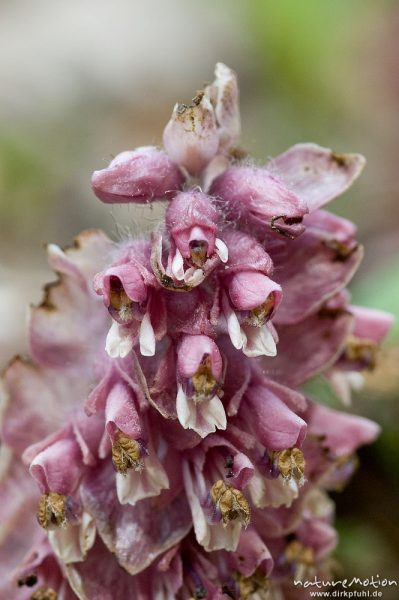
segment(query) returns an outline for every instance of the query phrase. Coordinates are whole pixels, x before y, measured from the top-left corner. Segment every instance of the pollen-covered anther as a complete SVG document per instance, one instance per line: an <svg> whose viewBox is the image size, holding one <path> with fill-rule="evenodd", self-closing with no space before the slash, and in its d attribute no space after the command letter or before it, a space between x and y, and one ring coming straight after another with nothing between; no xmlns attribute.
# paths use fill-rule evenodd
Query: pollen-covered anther
<svg viewBox="0 0 399 600"><path fill-rule="evenodd" d="M30 600L57 600L58 596L58 593L53 589L49 587L42 587L38 589L31 595Z"/></svg>
<svg viewBox="0 0 399 600"><path fill-rule="evenodd" d="M266 323L273 311L275 302L274 294L270 294L264 303L255 308L250 310L246 321L249 325L258 327L262 327Z"/></svg>
<svg viewBox="0 0 399 600"><path fill-rule="evenodd" d="M204 264L207 258L207 254L208 244L205 242L200 240L200 241L195 240L190 243L190 257L191 263L201 268Z"/></svg>
<svg viewBox="0 0 399 600"><path fill-rule="evenodd" d="M276 459L278 468L283 478L287 481L294 480L301 485L304 483L305 461L302 451L297 448L293 448L291 449L287 449L276 453Z"/></svg>
<svg viewBox="0 0 399 600"><path fill-rule="evenodd" d="M56 527L65 526L67 522L66 511L67 498L65 495L54 492L48 492L50 493L43 494L40 499L37 517L39 524L45 529L49 529Z"/></svg>
<svg viewBox="0 0 399 600"><path fill-rule="evenodd" d="M360 363L360 366L365 369L371 370L375 369L377 360L378 345L374 341L366 339L362 339L352 336L350 336L347 341L345 352L345 358L351 362Z"/></svg>
<svg viewBox="0 0 399 600"><path fill-rule="evenodd" d="M220 510L223 523L226 526L229 522L238 518L245 529L248 525L250 520L250 505L241 491L232 487L221 480L218 480L211 488L210 493L213 504Z"/></svg>
<svg viewBox="0 0 399 600"><path fill-rule="evenodd" d="M200 364L196 372L191 378L194 390L193 400L199 402L214 395L217 387L217 382L212 373L211 359L210 355L206 355Z"/></svg>
<svg viewBox="0 0 399 600"><path fill-rule="evenodd" d="M259 598L268 598L269 585L266 577L260 569L256 569L254 573L250 576L246 577L237 572L236 579L239 586L240 594L240 600L246 600L250 599L255 592Z"/></svg>
<svg viewBox="0 0 399 600"><path fill-rule="evenodd" d="M315 556L312 548L303 544L297 540L294 540L288 543L284 551L284 555L287 562L296 566L295 578L299 579L303 579L306 575L311 573L315 563Z"/></svg>
<svg viewBox="0 0 399 600"><path fill-rule="evenodd" d="M144 465L141 453L140 445L137 441L132 439L120 432L116 434L115 439L112 445L112 460L115 468L119 473L126 474L129 469L133 469L136 471L140 471L143 469Z"/></svg>

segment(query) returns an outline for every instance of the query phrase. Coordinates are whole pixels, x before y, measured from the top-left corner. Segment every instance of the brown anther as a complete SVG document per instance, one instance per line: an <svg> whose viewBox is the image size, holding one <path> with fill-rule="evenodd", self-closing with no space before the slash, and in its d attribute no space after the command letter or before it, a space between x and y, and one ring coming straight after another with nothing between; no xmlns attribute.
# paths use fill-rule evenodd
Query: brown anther
<svg viewBox="0 0 399 600"><path fill-rule="evenodd" d="M288 479L294 478L299 484L304 482L305 460L302 451L297 448L293 448L291 449L287 449L276 453L277 466L283 478Z"/></svg>
<svg viewBox="0 0 399 600"><path fill-rule="evenodd" d="M112 460L116 470L120 473L126 474L129 469L140 470L143 468L143 461L141 455L141 451L139 443L120 432L118 432L115 437L112 447Z"/></svg>
<svg viewBox="0 0 399 600"><path fill-rule="evenodd" d="M324 242L325 246L331 249L335 254L335 259L339 261L344 261L350 257L358 248L358 244L350 244L336 240L330 240Z"/></svg>
<svg viewBox="0 0 399 600"><path fill-rule="evenodd" d="M42 587L38 589L31 595L30 600L57 600L58 596L58 593L53 589L49 587Z"/></svg>
<svg viewBox="0 0 399 600"><path fill-rule="evenodd" d="M352 362L361 362L362 367L371 371L376 367L376 361L378 346L374 341L370 340L357 338L353 336L349 336L344 353L346 359Z"/></svg>
<svg viewBox="0 0 399 600"><path fill-rule="evenodd" d="M274 298L274 294L270 294L264 303L257 307L249 311L249 314L247 318L247 322L252 326L261 327L270 317L273 311L275 302Z"/></svg>
<svg viewBox="0 0 399 600"><path fill-rule="evenodd" d="M196 372L191 378L195 393L198 399L202 399L209 396L214 395L217 384L216 380L213 375L211 367L211 359L209 355L206 355L201 362Z"/></svg>
<svg viewBox="0 0 399 600"><path fill-rule="evenodd" d="M39 523L45 530L55 526L56 527L62 526L66 524L66 503L67 499L65 495L54 492L48 492L50 493L43 494L40 499L37 517Z"/></svg>
<svg viewBox="0 0 399 600"><path fill-rule="evenodd" d="M121 282L117 277L112 277L110 283L110 304L112 308L118 311L121 320L130 320L132 315L131 309L132 309L133 302L128 296L125 291Z"/></svg>
<svg viewBox="0 0 399 600"><path fill-rule="evenodd" d="M290 563L299 563L307 567L313 566L315 561L314 551L311 547L303 545L302 543L297 540L293 540L287 544L284 553L286 560Z"/></svg>
<svg viewBox="0 0 399 600"><path fill-rule="evenodd" d="M190 259L193 264L199 267L203 266L206 260L207 256L207 248L208 246L206 242L202 241L194 241L190 243Z"/></svg>
<svg viewBox="0 0 399 600"><path fill-rule="evenodd" d="M257 593L263 598L263 593L267 592L269 588L268 582L263 572L258 568L251 576L245 577L240 574L236 576L240 591L240 600L247 600L251 598L252 594Z"/></svg>
<svg viewBox="0 0 399 600"><path fill-rule="evenodd" d="M250 518L250 507L248 502L242 492L225 483L223 480L218 480L211 488L210 492L211 498L215 506L219 508L221 513L223 524L226 525L231 521L238 518L245 528L248 526Z"/></svg>

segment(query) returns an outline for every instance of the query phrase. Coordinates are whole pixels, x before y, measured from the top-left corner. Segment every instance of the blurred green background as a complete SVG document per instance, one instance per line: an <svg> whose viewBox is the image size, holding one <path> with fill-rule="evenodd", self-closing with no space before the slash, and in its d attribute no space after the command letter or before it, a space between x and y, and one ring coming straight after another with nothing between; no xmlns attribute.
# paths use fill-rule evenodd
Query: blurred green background
<svg viewBox="0 0 399 600"><path fill-rule="evenodd" d="M357 222L360 240L366 245L366 258L351 287L355 302L399 313L399 6L395 0L302 0L230 0L194 2L179 0L115 0L57 1L3 0L0 5L0 208L2 231L0 238L0 325L2 333L1 363L14 352L25 348L25 305L40 298L40 286L50 275L45 265L43 243L53 241L66 245L82 227L102 227L116 237L119 224L134 230L150 227L155 217L151 210L101 206L93 197L89 183L92 170L105 166L118 151L161 141L162 130L175 101L188 101L203 82L212 79L214 62L223 61L236 70L240 79L244 145L260 162L299 141L313 141L340 151L359 151L369 159L366 171L351 191L332 205L332 210ZM355 398L353 410L376 419L384 428L378 443L361 451L362 467L347 490L336 497L341 542L336 556L346 574L399 577L398 467L399 461L399 347L397 326L382 352L377 371L368 377L365 390Z"/></svg>

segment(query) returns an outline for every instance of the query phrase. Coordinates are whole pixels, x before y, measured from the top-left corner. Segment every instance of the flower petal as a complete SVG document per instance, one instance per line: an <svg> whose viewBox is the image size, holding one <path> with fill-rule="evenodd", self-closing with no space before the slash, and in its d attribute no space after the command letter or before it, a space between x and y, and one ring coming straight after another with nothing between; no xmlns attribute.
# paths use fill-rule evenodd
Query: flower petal
<svg viewBox="0 0 399 600"><path fill-rule="evenodd" d="M306 202L311 213L348 189L360 174L365 164L365 158L358 154L338 154L327 148L322 147L312 143L296 144L285 152L274 159L268 164L268 168L290 187L300 198Z"/></svg>

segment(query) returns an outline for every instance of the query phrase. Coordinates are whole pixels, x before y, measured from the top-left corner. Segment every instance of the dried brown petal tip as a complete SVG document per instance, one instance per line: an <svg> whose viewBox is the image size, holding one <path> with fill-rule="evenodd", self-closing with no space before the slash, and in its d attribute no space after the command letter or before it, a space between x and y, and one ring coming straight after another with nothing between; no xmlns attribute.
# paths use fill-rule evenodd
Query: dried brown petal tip
<svg viewBox="0 0 399 600"><path fill-rule="evenodd" d="M219 508L224 526L227 525L229 522L238 518L245 528L248 526L250 519L250 505L241 491L232 487L221 480L218 480L212 487L210 491L211 498L215 506Z"/></svg>
<svg viewBox="0 0 399 600"><path fill-rule="evenodd" d="M53 527L65 526L67 521L66 516L66 505L67 499L65 495L54 492L49 492L41 496L37 516L39 524L45 529L49 529Z"/></svg>
<svg viewBox="0 0 399 600"><path fill-rule="evenodd" d="M141 456L141 450L138 442L119 432L116 436L112 448L112 460L116 470L120 473L126 474L129 469L133 469L139 472L143 467L143 460Z"/></svg>

